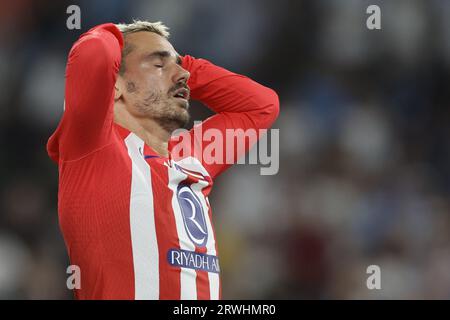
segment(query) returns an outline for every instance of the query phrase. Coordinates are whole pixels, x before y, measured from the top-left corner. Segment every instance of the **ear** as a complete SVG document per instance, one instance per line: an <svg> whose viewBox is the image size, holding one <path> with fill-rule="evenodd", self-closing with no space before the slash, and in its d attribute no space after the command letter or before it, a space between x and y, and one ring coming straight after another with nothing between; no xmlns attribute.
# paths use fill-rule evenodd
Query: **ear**
<svg viewBox="0 0 450 320"><path fill-rule="evenodd" d="M119 75L118 74L114 88L115 89L114 94L114 101L117 101L121 99L123 95L124 83L124 82L123 78Z"/></svg>

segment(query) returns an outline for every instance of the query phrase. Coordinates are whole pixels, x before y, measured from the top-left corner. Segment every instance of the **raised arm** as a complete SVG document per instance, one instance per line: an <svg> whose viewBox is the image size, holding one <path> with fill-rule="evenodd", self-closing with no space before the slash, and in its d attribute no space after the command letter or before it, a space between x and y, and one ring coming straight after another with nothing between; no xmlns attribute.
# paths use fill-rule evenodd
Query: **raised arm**
<svg viewBox="0 0 450 320"><path fill-rule="evenodd" d="M241 129L245 131L249 129L254 129L259 140L259 129L268 129L277 118L279 111L279 101L276 92L244 76L236 74L215 65L204 59L196 59L190 56L184 56L182 66L191 73L188 83L191 90L191 98L200 101L216 113L216 114L204 121L200 125L203 132L211 128L220 130L223 137L223 155L221 163L210 164L208 159L202 159L202 163L212 177L217 176L232 164L227 163L227 157L233 159L233 163L251 148L253 144L246 144L244 149L238 149L236 141L231 145L226 139L226 129ZM201 143L204 150L210 142L201 141L194 135L194 129L200 129L196 126L190 133L193 143Z"/></svg>
<svg viewBox="0 0 450 320"><path fill-rule="evenodd" d="M83 34L73 46L69 54L66 72L65 105L65 110L58 129L50 139L48 145L48 152L55 161L64 160L75 160L106 145L110 140L110 135L112 134L114 94L114 86L120 65L123 40L121 32L112 23L96 26Z"/></svg>

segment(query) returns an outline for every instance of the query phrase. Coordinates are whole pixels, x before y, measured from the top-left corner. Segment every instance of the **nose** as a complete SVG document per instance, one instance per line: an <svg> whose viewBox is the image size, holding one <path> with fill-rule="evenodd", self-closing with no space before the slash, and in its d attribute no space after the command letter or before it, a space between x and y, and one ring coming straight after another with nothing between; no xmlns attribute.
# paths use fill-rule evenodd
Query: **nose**
<svg viewBox="0 0 450 320"><path fill-rule="evenodd" d="M175 83L179 83L181 82L186 84L190 76L190 72L185 69L180 65L176 65L177 67L177 72L175 73L174 80Z"/></svg>

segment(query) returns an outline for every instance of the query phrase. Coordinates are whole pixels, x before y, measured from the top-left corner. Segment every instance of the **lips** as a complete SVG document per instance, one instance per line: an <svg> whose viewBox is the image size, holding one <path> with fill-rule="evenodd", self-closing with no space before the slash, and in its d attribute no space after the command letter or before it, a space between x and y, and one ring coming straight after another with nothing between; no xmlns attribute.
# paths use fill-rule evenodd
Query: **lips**
<svg viewBox="0 0 450 320"><path fill-rule="evenodd" d="M179 98L187 100L189 99L190 93L189 89L185 88L181 88L176 90L173 96L176 98Z"/></svg>

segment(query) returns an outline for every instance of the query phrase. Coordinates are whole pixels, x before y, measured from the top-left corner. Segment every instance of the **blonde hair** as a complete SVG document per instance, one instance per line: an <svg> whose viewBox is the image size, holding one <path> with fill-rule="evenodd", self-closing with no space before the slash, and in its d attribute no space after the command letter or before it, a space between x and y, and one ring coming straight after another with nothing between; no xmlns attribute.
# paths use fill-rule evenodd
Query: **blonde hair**
<svg viewBox="0 0 450 320"><path fill-rule="evenodd" d="M119 23L121 24L116 24L117 28L122 32L124 36L128 34L143 31L152 32L157 34L167 39L169 38L170 34L168 31L169 28L159 21L157 22L153 22L138 20L133 20L133 23L129 24Z"/></svg>
<svg viewBox="0 0 450 320"><path fill-rule="evenodd" d="M118 74L123 75L125 71L125 58L133 49L135 47L127 43L126 39L126 35L133 33L144 31L148 32L152 32L157 34L167 39L169 38L170 34L168 31L169 28L159 21L157 22L153 22L138 20L133 20L133 23L128 24L120 23L115 26L123 33L125 43L122 52L121 66Z"/></svg>

